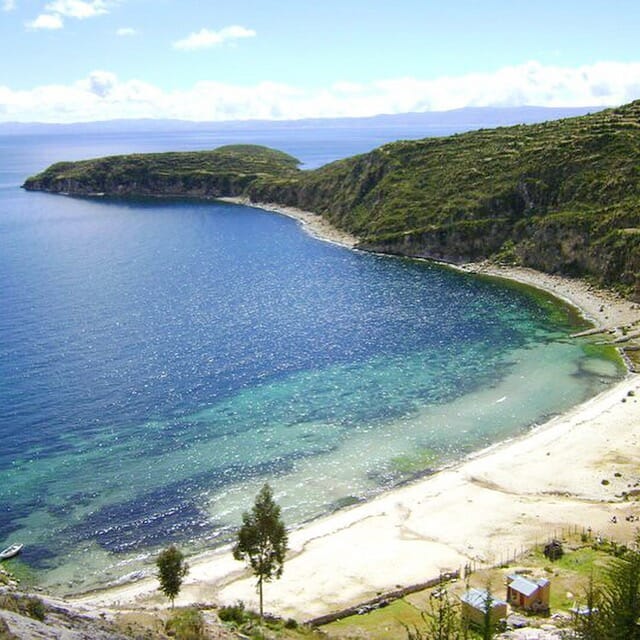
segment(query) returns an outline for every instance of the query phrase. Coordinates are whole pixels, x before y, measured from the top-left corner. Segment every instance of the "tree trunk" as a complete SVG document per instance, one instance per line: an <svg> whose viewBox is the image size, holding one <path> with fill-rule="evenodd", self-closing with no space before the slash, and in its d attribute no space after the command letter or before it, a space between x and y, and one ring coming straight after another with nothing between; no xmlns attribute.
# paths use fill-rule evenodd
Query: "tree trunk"
<svg viewBox="0 0 640 640"><path fill-rule="evenodd" d="M261 623L263 620L263 582L262 575L259 579L258 583L259 589L259 601L260 615Z"/></svg>

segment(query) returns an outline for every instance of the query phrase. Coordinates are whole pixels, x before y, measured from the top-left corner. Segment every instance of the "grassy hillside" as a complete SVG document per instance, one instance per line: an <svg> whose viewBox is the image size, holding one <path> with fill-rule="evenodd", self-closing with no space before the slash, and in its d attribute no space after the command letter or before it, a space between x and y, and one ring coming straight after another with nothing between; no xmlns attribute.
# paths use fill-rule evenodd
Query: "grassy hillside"
<svg viewBox="0 0 640 640"><path fill-rule="evenodd" d="M366 248L460 262L493 257L551 272L592 277L605 284L621 286L627 292L639 294L638 279L640 268L640 102L592 115L540 124L477 131L443 138L391 143L365 155L337 162L290 180L287 185L251 186L249 192L254 199L281 202L322 213L335 224L359 236Z"/></svg>
<svg viewBox="0 0 640 640"><path fill-rule="evenodd" d="M267 178L290 175L298 172L298 160L282 152L255 145L233 145L218 148L212 151L155 153L114 156L75 162L58 162L41 173L28 179L23 186L27 189L86 195L106 194L111 195L169 195L220 196L243 192L251 183Z"/></svg>
<svg viewBox="0 0 640 640"><path fill-rule="evenodd" d="M322 214L335 225L360 237L362 248L457 262L490 258L530 266L543 271L585 276L640 298L640 101L590 115L544 123L476 131L447 137L391 143L366 154L335 162L313 171L299 171L294 158L259 147L228 147L212 152L128 156L54 166L27 182L24 187L76 193L245 195L256 201L295 206Z"/></svg>

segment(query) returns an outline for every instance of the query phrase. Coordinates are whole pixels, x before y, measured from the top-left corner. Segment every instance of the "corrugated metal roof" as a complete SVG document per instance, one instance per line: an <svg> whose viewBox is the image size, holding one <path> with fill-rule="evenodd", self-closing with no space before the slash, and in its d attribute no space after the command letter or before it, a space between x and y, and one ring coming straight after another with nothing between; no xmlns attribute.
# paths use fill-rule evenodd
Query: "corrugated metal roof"
<svg viewBox="0 0 640 640"><path fill-rule="evenodd" d="M527 579L521 576L517 576L509 585L510 588L528 597L534 594L539 588L538 584Z"/></svg>
<svg viewBox="0 0 640 640"><path fill-rule="evenodd" d="M487 599L490 598L492 608L507 604L506 602L488 594L487 590L472 588L467 591L461 598L462 601L479 610L485 611L486 607Z"/></svg>

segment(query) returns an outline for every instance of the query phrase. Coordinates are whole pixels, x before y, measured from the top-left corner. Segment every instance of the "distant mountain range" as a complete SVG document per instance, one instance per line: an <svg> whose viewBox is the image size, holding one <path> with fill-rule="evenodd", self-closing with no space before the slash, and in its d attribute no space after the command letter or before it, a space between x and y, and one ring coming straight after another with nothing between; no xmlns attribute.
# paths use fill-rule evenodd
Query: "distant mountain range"
<svg viewBox="0 0 640 640"><path fill-rule="evenodd" d="M183 131L229 131L248 128L261 130L304 129L333 129L348 128L352 129L376 127L387 128L397 128L423 126L427 128L442 128L465 130L519 124L528 124L587 114L602 109L600 107L553 108L532 106L515 107L472 107L447 111L380 115L360 118L322 118L280 121L268 120L257 120L206 122L164 119L125 119L65 124L35 123L0 123L0 135L27 134L84 133Z"/></svg>

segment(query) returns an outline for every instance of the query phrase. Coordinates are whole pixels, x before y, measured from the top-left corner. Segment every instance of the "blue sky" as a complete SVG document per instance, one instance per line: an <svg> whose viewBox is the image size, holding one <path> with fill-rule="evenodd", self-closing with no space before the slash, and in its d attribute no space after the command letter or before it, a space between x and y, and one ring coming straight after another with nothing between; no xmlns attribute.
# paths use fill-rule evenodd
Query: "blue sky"
<svg viewBox="0 0 640 640"><path fill-rule="evenodd" d="M531 104L555 106L614 105L640 97L640 3L635 0L447 0L296 0L44 0L0 0L0 121L42 121L65 122L127 117L175 117L198 120L348 116L480 106Z"/></svg>

